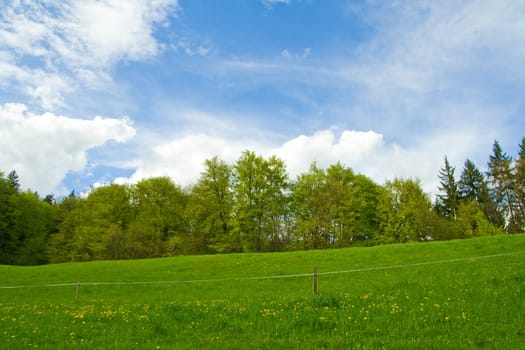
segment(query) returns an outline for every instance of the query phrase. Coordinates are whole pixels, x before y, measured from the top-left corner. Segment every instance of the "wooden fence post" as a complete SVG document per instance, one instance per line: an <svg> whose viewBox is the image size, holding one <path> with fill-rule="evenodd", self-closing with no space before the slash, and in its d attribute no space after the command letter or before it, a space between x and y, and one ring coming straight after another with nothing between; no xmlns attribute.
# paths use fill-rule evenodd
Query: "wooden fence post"
<svg viewBox="0 0 525 350"><path fill-rule="evenodd" d="M316 296L318 295L318 277L317 268L315 265L313 272L313 295Z"/></svg>
<svg viewBox="0 0 525 350"><path fill-rule="evenodd" d="M80 281L78 281L77 284L76 292L75 297L76 298L78 298L80 286Z"/></svg>

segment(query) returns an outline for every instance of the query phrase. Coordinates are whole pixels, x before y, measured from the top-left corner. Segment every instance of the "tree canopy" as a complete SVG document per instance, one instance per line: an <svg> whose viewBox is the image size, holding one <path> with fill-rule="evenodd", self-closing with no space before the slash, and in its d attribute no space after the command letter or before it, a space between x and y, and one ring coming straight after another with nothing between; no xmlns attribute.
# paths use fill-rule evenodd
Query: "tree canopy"
<svg viewBox="0 0 525 350"><path fill-rule="evenodd" d="M313 163L308 171L293 179L288 176L285 163L275 156L265 157L246 150L232 166L217 157L206 160L204 170L194 186L183 189L167 177L156 177L144 179L135 184L123 185L112 184L92 189L87 196L77 197L73 191L70 196L56 199L51 193L42 198L30 191L22 191L16 170L6 176L0 171L0 264L39 264L51 262L144 258L188 254L202 254L317 249L472 237L506 232L511 233L525 232L525 137L515 160L506 154L496 140L489 158L486 175L468 158L458 179L447 157L437 176L440 182L435 202L424 192L418 179L395 178L382 185L338 162L324 169Z"/></svg>

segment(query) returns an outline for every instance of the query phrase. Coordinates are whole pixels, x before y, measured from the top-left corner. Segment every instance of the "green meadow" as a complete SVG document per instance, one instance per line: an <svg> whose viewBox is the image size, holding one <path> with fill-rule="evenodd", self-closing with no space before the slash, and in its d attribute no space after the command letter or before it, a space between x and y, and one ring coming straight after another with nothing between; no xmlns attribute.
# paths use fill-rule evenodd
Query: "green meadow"
<svg viewBox="0 0 525 350"><path fill-rule="evenodd" d="M181 256L148 260L104 261L25 267L0 265L0 349L68 349L72 348L91 349L269 349L282 348L321 349L525 349L525 235L498 235L467 240L281 253ZM313 267L318 269L318 296L312 294Z"/></svg>

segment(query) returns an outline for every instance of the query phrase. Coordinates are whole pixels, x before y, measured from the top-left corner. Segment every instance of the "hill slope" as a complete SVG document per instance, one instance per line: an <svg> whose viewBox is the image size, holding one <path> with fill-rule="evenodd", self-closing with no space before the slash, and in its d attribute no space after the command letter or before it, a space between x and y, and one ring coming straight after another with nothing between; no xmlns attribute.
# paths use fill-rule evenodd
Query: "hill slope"
<svg viewBox="0 0 525 350"><path fill-rule="evenodd" d="M525 348L525 334L521 326L525 323L525 235L487 237L469 240L302 252L178 257L146 260L89 262L30 267L0 266L0 344L0 348L28 347L65 348L75 345L87 348L277 348L460 348ZM312 270L315 265L319 272L319 297L312 296Z"/></svg>

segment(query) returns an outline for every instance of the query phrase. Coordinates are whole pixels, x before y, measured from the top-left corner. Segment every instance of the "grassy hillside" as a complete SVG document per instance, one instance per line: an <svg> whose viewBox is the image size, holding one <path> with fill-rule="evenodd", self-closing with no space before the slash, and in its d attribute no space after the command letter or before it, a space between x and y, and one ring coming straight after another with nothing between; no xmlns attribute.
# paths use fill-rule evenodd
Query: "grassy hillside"
<svg viewBox="0 0 525 350"><path fill-rule="evenodd" d="M330 348L469 349L473 348L504 349L525 348L525 235L487 237L469 240L284 253L190 256L147 260L76 263L31 267L0 266L0 348L50 348L121 349L204 348L217 349L300 348L307 349ZM319 297L312 296L312 270L316 265L319 272Z"/></svg>

